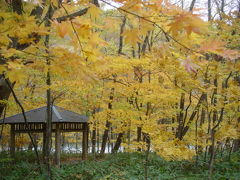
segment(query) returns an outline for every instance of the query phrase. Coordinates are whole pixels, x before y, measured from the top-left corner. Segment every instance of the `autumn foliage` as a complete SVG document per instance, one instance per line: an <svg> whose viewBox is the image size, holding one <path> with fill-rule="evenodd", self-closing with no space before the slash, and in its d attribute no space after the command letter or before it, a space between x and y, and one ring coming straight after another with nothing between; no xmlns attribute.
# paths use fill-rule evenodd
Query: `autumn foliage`
<svg viewBox="0 0 240 180"><path fill-rule="evenodd" d="M53 0L43 1L24 1L24 12L20 14L10 11L6 2L0 1L0 72L12 82L16 82L14 88L22 103L27 110L43 105L46 101L45 91L50 88L53 93L52 98L56 104L74 111L87 114L90 118L90 125L92 136L97 136L92 132L99 132L102 138L102 148L104 148L104 138L110 136L110 131L116 138L111 142L116 152L121 145L125 151L153 151L168 160L177 159L189 159L203 152L208 152L214 156L216 149L228 144L238 148L240 112L239 107L240 88L239 73L240 69L239 52L239 13L223 14L221 20L204 21L198 10L188 12L167 1L157 0L144 1L138 0L131 0L99 1L102 5L106 4L112 7L107 10L87 0L75 1L63 1ZM7 102L7 115L14 114L19 110L11 97ZM50 27L46 26L45 22L50 6L54 9ZM51 75L52 85L45 84L48 71ZM37 16L32 12L37 8L42 8L42 13ZM50 38L48 48L45 43L46 35ZM77 16L72 14L84 10L84 14ZM50 65L46 63L46 59L50 60Z"/></svg>

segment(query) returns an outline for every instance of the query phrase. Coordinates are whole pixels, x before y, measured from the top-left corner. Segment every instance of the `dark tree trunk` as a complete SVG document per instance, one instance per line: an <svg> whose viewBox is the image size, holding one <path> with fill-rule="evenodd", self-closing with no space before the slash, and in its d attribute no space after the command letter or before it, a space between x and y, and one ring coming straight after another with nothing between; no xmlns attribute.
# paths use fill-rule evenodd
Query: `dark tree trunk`
<svg viewBox="0 0 240 180"><path fill-rule="evenodd" d="M116 142L112 151L112 153L114 153L118 152L119 148L120 148L123 136L123 133L119 133L117 138Z"/></svg>
<svg viewBox="0 0 240 180"><path fill-rule="evenodd" d="M225 1L226 0L221 0L221 12L224 13Z"/></svg>
<svg viewBox="0 0 240 180"><path fill-rule="evenodd" d="M108 138L109 131L111 124L108 120L106 123L106 128L104 132L102 140L102 144L100 153L102 156L105 152L106 147Z"/></svg>
<svg viewBox="0 0 240 180"><path fill-rule="evenodd" d="M142 128L141 127L137 127L137 142L140 142L142 138ZM138 151L141 151L141 149L139 146Z"/></svg>
<svg viewBox="0 0 240 180"><path fill-rule="evenodd" d="M150 32L149 31L145 38L142 46L142 50L141 51L144 56L146 51L147 46L149 43L148 44L149 40L149 36Z"/></svg>
<svg viewBox="0 0 240 180"><path fill-rule="evenodd" d="M12 5L13 11L17 13L18 14L22 14L22 1L20 0L12 0Z"/></svg>
<svg viewBox="0 0 240 180"><path fill-rule="evenodd" d="M97 128L97 152L99 152L100 148L100 141L99 128Z"/></svg>
<svg viewBox="0 0 240 180"><path fill-rule="evenodd" d="M184 112L185 97L185 93L182 93L181 96L180 101L180 105L179 109L180 107L180 112L178 118L178 127L176 137L180 138L182 135L182 131L184 126L183 121L184 114L183 110Z"/></svg>
<svg viewBox="0 0 240 180"><path fill-rule="evenodd" d="M189 10L190 11L192 11L194 7L196 0L192 0Z"/></svg>
<svg viewBox="0 0 240 180"><path fill-rule="evenodd" d="M148 173L149 169L148 171L149 160L149 156L151 143L149 135L144 133L144 137L146 141L146 150L145 155L146 153L145 158L144 172L145 180L146 180L150 179L148 177Z"/></svg>
<svg viewBox="0 0 240 180"><path fill-rule="evenodd" d="M208 21L210 21L212 17L211 12L211 0L208 0Z"/></svg>
<svg viewBox="0 0 240 180"><path fill-rule="evenodd" d="M201 127L202 125L203 124L204 124L206 116L206 111L204 107L203 107L201 112L200 125Z"/></svg>
<svg viewBox="0 0 240 180"><path fill-rule="evenodd" d="M96 152L96 133L97 135L96 131L96 127L94 125L94 128L92 132L92 153L95 154Z"/></svg>
<svg viewBox="0 0 240 180"><path fill-rule="evenodd" d="M122 21L122 23L120 27L120 33L119 42L119 46L118 53L119 55L122 54L123 44L123 38L122 34L124 31L125 26L126 22L126 18L125 15Z"/></svg>
<svg viewBox="0 0 240 180"><path fill-rule="evenodd" d="M206 95L207 94L203 93L200 98L197 105L196 106L193 111L190 117L188 122L185 127L183 127L181 135L179 138L181 140L182 140L184 136L185 136L189 129L191 124L192 123L194 119L197 114L197 113L199 110L200 105L206 100Z"/></svg>
<svg viewBox="0 0 240 180"><path fill-rule="evenodd" d="M236 152L240 150L240 139L237 139L233 141L233 152Z"/></svg>
<svg viewBox="0 0 240 180"><path fill-rule="evenodd" d="M240 139L237 139L233 141L233 152L239 151L240 149ZM238 117L238 125L240 122L240 117ZM239 129L239 131L240 131L240 130Z"/></svg>
<svg viewBox="0 0 240 180"><path fill-rule="evenodd" d="M103 155L105 151L107 143L109 132L111 125L111 124L107 119L106 123L106 127L104 128L106 128L103 135L101 150L100 154ZM112 108L112 104L113 98L114 88L112 88L111 91L111 95L109 97L110 102L108 104L108 109L111 110Z"/></svg>
<svg viewBox="0 0 240 180"><path fill-rule="evenodd" d="M98 0L92 0L91 3L98 7L100 7Z"/></svg>
<svg viewBox="0 0 240 180"><path fill-rule="evenodd" d="M1 74L0 77L0 98L1 102L3 100L8 100L9 97L11 93L11 91L7 84L6 83L6 82L3 76ZM4 103L0 103L0 118L4 110L5 106L5 104ZM8 80L9 82L12 86L13 87L15 83L10 83L10 82L7 78L7 82Z"/></svg>
<svg viewBox="0 0 240 180"><path fill-rule="evenodd" d="M50 161L50 157L52 138L52 103L51 94L51 90L52 89L48 88L46 93L47 95L47 110L46 115L47 113L46 121L45 142L44 146L45 150L44 159L44 163L46 164L47 172L47 179L51 179L51 172ZM45 23L46 28L51 26L51 21L54 11L53 7L50 4L47 14L47 18L48 18ZM49 58L46 58L46 64L48 67L49 68L47 74L46 83L49 87L51 84L51 79L50 68L51 62ZM50 36L48 35L46 35L44 44L46 48L46 53L49 54L49 42Z"/></svg>

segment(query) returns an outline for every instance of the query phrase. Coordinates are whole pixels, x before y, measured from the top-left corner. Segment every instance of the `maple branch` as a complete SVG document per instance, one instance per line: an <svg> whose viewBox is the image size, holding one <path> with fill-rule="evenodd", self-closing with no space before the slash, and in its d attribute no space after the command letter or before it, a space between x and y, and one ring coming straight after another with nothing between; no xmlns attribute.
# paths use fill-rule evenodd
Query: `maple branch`
<svg viewBox="0 0 240 180"><path fill-rule="evenodd" d="M184 127L180 137L179 138L181 141L183 138L186 134L189 129L191 124L198 112L201 105L203 105L203 101L206 101L206 94L203 93L200 98L197 104L193 110L193 111L186 126Z"/></svg>
<svg viewBox="0 0 240 180"><path fill-rule="evenodd" d="M55 19L59 22L59 23L63 21L74 19L76 17L80 16L85 15L90 7L86 7L88 8L85 8L76 12L72 13L73 14L68 14L65 16L59 17ZM93 0L91 3L98 7L99 7L99 5L98 0ZM59 4L65 9L62 4L62 3Z"/></svg>
<svg viewBox="0 0 240 180"><path fill-rule="evenodd" d="M129 87L130 83L127 84L119 80L118 80L111 78L103 78L103 80L113 80L115 82L123 85Z"/></svg>
<svg viewBox="0 0 240 180"><path fill-rule="evenodd" d="M226 79L223 83L222 87L224 88L228 88L228 82L230 78L232 75L232 71L231 71Z"/></svg>
<svg viewBox="0 0 240 180"><path fill-rule="evenodd" d="M212 129L213 130L215 130L218 126L219 128L219 126L223 119L224 112L225 106L227 103L226 104L227 98L225 94L224 99L224 103L222 108L221 109L220 116L217 123ZM232 75L232 71L231 71L226 79L223 83L223 88L225 88L223 89L228 88L228 83L229 79Z"/></svg>
<svg viewBox="0 0 240 180"><path fill-rule="evenodd" d="M74 19L75 17L85 15L87 12L89 8L90 7L83 9L79 11L75 12L71 14L67 14L66 16L59 17L55 19L60 23L63 21ZM63 8L62 4L61 5Z"/></svg>
<svg viewBox="0 0 240 180"><path fill-rule="evenodd" d="M53 107L55 101L62 96L66 94L66 92L63 92L54 97L52 97L52 102L51 103Z"/></svg>
<svg viewBox="0 0 240 180"><path fill-rule="evenodd" d="M218 128L223 119L224 109L224 107L221 108L220 116L217 123L212 129L214 132L216 128Z"/></svg>
<svg viewBox="0 0 240 180"><path fill-rule="evenodd" d="M177 84L174 83L170 76L165 72L164 71L160 71L163 72L170 81L174 84L175 84L175 86L184 91L185 92L189 93L189 91L181 87ZM198 100L200 100L199 97L196 96L192 94L191 96ZM191 91L192 91L192 90L191 89Z"/></svg>
<svg viewBox="0 0 240 180"><path fill-rule="evenodd" d="M4 111L2 122L2 125L0 135L0 141L2 138L2 136L4 128L5 119L6 115L6 111L7 107L6 108L5 106Z"/></svg>
<svg viewBox="0 0 240 180"><path fill-rule="evenodd" d="M37 149L37 147L30 132L29 125L25 111L25 110L18 98L14 90L13 89L13 88L8 79L5 78L5 75L3 75L3 79L4 78L6 83L8 87L12 93L14 99L16 103L20 108L23 116L25 125L26 125L27 133L29 137L34 148L35 153L37 158L37 162L39 167L40 172L42 173L42 171L40 161L39 155Z"/></svg>
<svg viewBox="0 0 240 180"><path fill-rule="evenodd" d="M126 23L126 16L124 16L122 20L122 23L120 27L120 31L119 44L118 54L121 55L119 54L124 54L122 53L123 45L123 35L122 34L124 30Z"/></svg>
<svg viewBox="0 0 240 180"><path fill-rule="evenodd" d="M76 35L80 48L83 53L84 51L83 52L83 48L78 34L73 24L72 20L70 20L71 26L73 30L75 35ZM60 4L63 8L67 15L69 15L68 11L67 10L63 5L61 2ZM84 57L84 52L83 54Z"/></svg>
<svg viewBox="0 0 240 180"><path fill-rule="evenodd" d="M151 24L159 28L164 34L168 41L170 37L170 39L171 39L178 44L188 50L196 53L202 54L203 53L194 50L188 47L180 42L168 33L159 25L155 22L144 17L137 14L133 12L131 12L127 10L123 9L111 4L112 3L107 2L104 0L98 0L114 8L122 11L135 16L144 20L148 22L153 23Z"/></svg>
<svg viewBox="0 0 240 180"><path fill-rule="evenodd" d="M32 52L27 52L23 50L16 49L17 51L30 55L37 57L48 58L52 60L54 60L51 56L47 56L38 54L30 53Z"/></svg>
<svg viewBox="0 0 240 180"><path fill-rule="evenodd" d="M192 103L192 91L191 89L189 96L189 104L185 110L185 116L183 122L183 127L185 124L188 113L188 110L190 107Z"/></svg>

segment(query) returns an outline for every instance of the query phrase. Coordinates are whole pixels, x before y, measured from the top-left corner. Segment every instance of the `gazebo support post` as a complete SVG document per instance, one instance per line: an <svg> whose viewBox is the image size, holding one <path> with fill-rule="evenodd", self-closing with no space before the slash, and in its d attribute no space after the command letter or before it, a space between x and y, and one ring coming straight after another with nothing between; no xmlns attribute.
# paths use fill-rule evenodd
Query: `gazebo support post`
<svg viewBox="0 0 240 180"><path fill-rule="evenodd" d="M15 124L11 124L10 137L10 154L13 159L15 156Z"/></svg>
<svg viewBox="0 0 240 180"><path fill-rule="evenodd" d="M85 160L87 159L88 149L88 124L86 123L87 124L83 124L83 131L82 146L82 159Z"/></svg>
<svg viewBox="0 0 240 180"><path fill-rule="evenodd" d="M60 124L57 123L56 125L55 138L55 163L57 167L60 167L60 159L61 143L61 137L60 137L61 135Z"/></svg>

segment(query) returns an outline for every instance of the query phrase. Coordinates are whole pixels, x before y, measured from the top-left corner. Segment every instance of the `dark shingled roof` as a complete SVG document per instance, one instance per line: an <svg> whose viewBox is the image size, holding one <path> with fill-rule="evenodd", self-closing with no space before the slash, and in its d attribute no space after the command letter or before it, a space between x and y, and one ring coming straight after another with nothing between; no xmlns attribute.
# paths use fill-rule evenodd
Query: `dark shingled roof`
<svg viewBox="0 0 240 180"><path fill-rule="evenodd" d="M53 112L52 117L52 121L53 123L62 122L77 123L82 122L80 123L85 123L88 121L88 117L84 115L81 115L77 113L63 109L63 108L55 106L53 106L52 111ZM42 123L46 122L46 112L47 106L43 106L45 107L42 107L25 112L27 119L28 122L31 123ZM22 113L18 114L5 118L4 123L5 124L24 123L25 123ZM3 124L3 119L1 119L0 122L0 124Z"/></svg>

